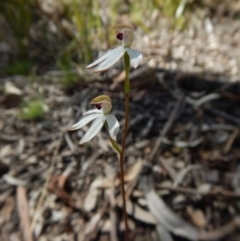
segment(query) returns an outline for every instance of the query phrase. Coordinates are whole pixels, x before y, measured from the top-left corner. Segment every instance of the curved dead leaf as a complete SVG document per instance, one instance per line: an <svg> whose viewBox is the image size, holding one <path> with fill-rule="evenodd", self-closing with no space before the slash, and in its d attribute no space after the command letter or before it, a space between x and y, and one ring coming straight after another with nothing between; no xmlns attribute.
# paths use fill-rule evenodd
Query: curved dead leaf
<svg viewBox="0 0 240 241"><path fill-rule="evenodd" d="M187 238L191 240L196 241L198 240L199 232L195 227L188 223L180 217L175 214L164 202L158 195L154 190L150 190L150 191L146 193L146 197L148 204L149 209L153 215L162 225L164 227L168 230L177 235Z"/></svg>

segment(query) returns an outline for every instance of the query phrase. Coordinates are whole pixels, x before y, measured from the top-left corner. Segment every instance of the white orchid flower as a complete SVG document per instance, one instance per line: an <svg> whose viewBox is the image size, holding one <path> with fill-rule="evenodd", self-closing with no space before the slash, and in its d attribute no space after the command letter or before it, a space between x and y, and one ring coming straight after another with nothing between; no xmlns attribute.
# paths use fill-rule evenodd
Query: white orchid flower
<svg viewBox="0 0 240 241"><path fill-rule="evenodd" d="M90 110L84 113L84 117L78 122L72 126L69 130L76 130L81 128L90 122L93 121L93 123L85 134L80 141L79 144L82 144L89 141L90 140L98 133L106 121L110 137L115 141L116 141L116 137L118 132L119 132L120 126L118 121L115 116L113 116L110 112L112 108L111 99L109 96L104 95L100 95L92 100L89 104L94 104L96 107L96 109Z"/></svg>
<svg viewBox="0 0 240 241"><path fill-rule="evenodd" d="M134 33L134 31L132 27L128 25L124 24L119 24L113 27L113 29L117 31L116 38L122 42L122 46L118 47L114 49L110 50L101 57L85 68L94 68L94 72L99 72L104 71L113 65L127 52L130 58L130 64L135 68L138 66L142 59L142 54L138 50L132 49L130 47L133 41Z"/></svg>

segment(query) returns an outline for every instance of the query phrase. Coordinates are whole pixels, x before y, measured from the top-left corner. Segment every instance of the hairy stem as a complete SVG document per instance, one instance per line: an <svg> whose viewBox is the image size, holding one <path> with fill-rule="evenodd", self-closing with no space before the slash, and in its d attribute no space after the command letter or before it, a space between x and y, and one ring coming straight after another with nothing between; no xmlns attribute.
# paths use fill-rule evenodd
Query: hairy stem
<svg viewBox="0 0 240 241"><path fill-rule="evenodd" d="M124 158L126 143L127 135L128 131L129 117L129 98L130 88L129 77L130 61L129 56L126 52L124 55L125 71L126 73L124 86L125 98L125 120L123 137L122 146L122 150L120 154L120 171L121 185L121 189L123 205L124 220L125 226L125 241L128 241L129 239L129 231L127 219L126 204L125 194L124 183Z"/></svg>

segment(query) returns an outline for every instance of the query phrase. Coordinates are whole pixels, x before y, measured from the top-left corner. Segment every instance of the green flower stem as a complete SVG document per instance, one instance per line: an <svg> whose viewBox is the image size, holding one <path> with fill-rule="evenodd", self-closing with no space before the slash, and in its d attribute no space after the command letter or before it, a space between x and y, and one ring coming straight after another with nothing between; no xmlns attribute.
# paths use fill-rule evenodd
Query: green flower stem
<svg viewBox="0 0 240 241"><path fill-rule="evenodd" d="M125 76L124 88L125 94L126 95L130 93L130 85L129 78L130 64L130 60L129 56L127 52L125 52L124 56L125 72L126 75Z"/></svg>
<svg viewBox="0 0 240 241"><path fill-rule="evenodd" d="M120 168L121 188L123 205L124 218L125 228L125 241L128 241L129 239L129 231L127 219L126 204L125 194L124 183L124 158L126 142L128 129L129 119L129 99L130 87L129 76L130 64L130 60L129 56L126 51L126 53L124 55L125 73L126 73L124 86L125 98L125 118L124 131L122 145L122 150L120 154Z"/></svg>

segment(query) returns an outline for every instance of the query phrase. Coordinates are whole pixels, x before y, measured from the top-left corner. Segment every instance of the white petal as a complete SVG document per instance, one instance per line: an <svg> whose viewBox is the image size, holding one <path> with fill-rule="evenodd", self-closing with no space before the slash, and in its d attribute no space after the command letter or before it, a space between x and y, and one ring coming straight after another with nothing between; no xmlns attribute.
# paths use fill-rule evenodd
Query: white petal
<svg viewBox="0 0 240 241"><path fill-rule="evenodd" d="M111 55L111 53L116 49L111 49L113 50L110 50L106 53L102 55L104 56L102 56L91 64L86 67L87 68L91 68L95 66L103 61Z"/></svg>
<svg viewBox="0 0 240 241"><path fill-rule="evenodd" d="M107 124L108 122L109 132L110 136L115 140L116 140L117 133L119 132L120 126L119 122L118 121L115 116L111 115L107 115L106 118Z"/></svg>
<svg viewBox="0 0 240 241"><path fill-rule="evenodd" d="M126 50L121 46L119 47L114 49L108 57L94 69L94 72L99 72L103 71L107 69L116 63L124 54Z"/></svg>
<svg viewBox="0 0 240 241"><path fill-rule="evenodd" d="M96 120L95 119L91 126L82 138L79 143L80 144L82 144L90 140L99 132L103 125L105 121L105 117L104 115L100 115Z"/></svg>
<svg viewBox="0 0 240 241"><path fill-rule="evenodd" d="M97 113L99 114L93 114L85 116L78 122L70 127L69 130L75 130L79 129L90 122L91 121L95 119L100 115L103 115L101 114Z"/></svg>
<svg viewBox="0 0 240 241"><path fill-rule="evenodd" d="M95 113L101 114L102 112L102 110L94 109L88 111L82 114L85 116L91 114L97 114Z"/></svg>
<svg viewBox="0 0 240 241"><path fill-rule="evenodd" d="M127 48L127 51L130 57L130 62L131 66L133 66L134 68L138 68L137 67L142 60L142 56L141 52L138 51L138 50Z"/></svg>

